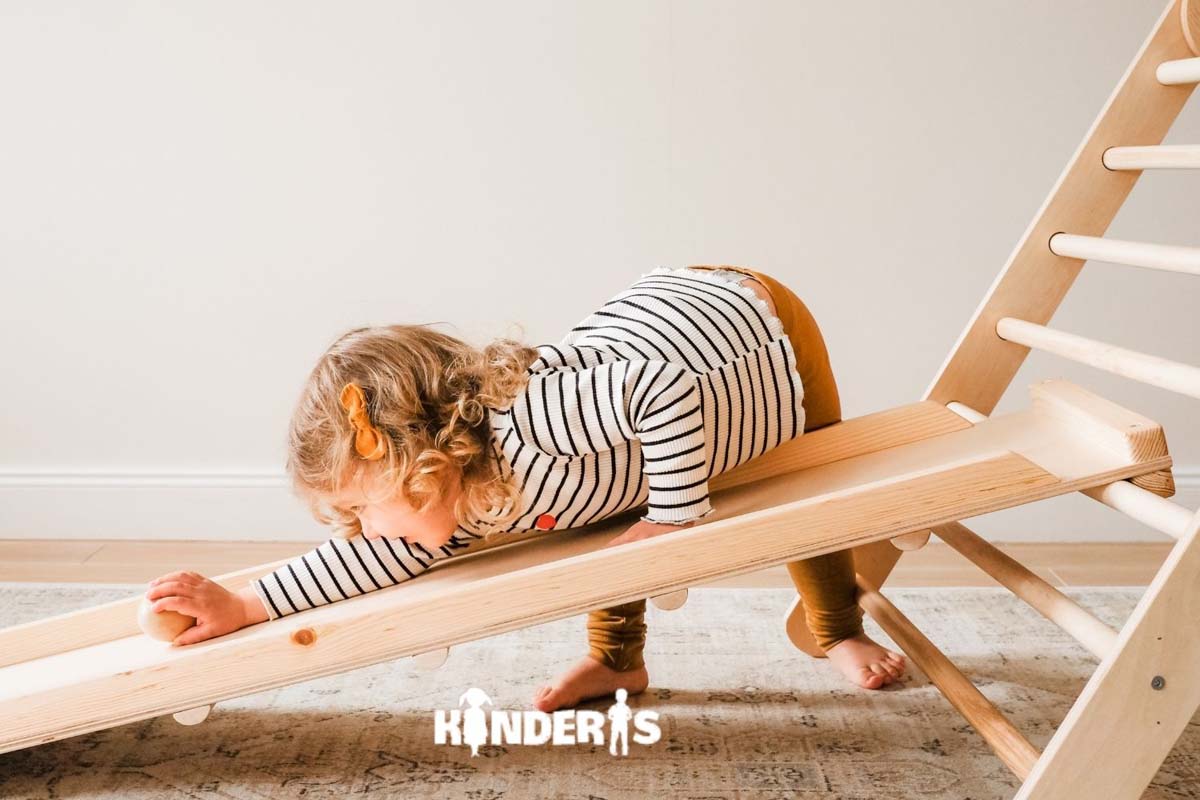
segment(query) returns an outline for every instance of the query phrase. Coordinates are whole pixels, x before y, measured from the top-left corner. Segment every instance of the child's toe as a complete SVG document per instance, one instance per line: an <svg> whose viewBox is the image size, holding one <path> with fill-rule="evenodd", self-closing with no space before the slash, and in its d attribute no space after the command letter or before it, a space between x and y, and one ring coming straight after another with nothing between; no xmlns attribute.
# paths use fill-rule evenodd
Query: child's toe
<svg viewBox="0 0 1200 800"><path fill-rule="evenodd" d="M883 678L866 667L862 667L859 672L858 682L863 688L874 689L879 688L883 683Z"/></svg>

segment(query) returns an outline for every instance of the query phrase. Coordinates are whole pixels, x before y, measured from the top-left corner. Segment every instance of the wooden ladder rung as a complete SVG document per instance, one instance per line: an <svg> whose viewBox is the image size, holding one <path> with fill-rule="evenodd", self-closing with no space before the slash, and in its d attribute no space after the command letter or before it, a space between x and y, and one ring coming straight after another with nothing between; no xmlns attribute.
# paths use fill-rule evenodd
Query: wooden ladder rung
<svg viewBox="0 0 1200 800"><path fill-rule="evenodd" d="M934 532L937 536L1046 618L1060 627L1101 660L1111 653L1119 633L1099 620L1049 583L960 523L955 522L934 527Z"/></svg>
<svg viewBox="0 0 1200 800"><path fill-rule="evenodd" d="M1125 265L1187 274L1200 275L1200 248L1196 247L1167 245L1110 239L1099 237L1075 235L1066 233L1057 233L1049 238L1049 247L1056 255L1085 260L1096 260ZM1200 166L1200 148L1197 148L1197 166Z"/></svg>
<svg viewBox="0 0 1200 800"><path fill-rule="evenodd" d="M1002 317L996 324L996 334L1006 340L1048 352L1151 385L1200 399L1200 368L1142 353L1011 317Z"/></svg>
<svg viewBox="0 0 1200 800"><path fill-rule="evenodd" d="M1178 85L1200 83L1200 57L1166 61L1159 65L1156 71L1156 76L1159 83L1166 85Z"/></svg>
<svg viewBox="0 0 1200 800"><path fill-rule="evenodd" d="M859 603L919 668L990 746L1005 765L1022 781L1027 777L1039 757L1039 752L927 637L866 579L858 574Z"/></svg>
<svg viewBox="0 0 1200 800"><path fill-rule="evenodd" d="M1193 519L1194 512L1189 509L1133 484L1126 479L1102 486L1081 490L1081 493L1175 539L1181 538Z"/></svg>
<svg viewBox="0 0 1200 800"><path fill-rule="evenodd" d="M1200 145L1156 145L1154 146L1121 146L1111 147L1103 152L1102 159L1104 166L1111 170L1182 169L1200 169Z"/></svg>

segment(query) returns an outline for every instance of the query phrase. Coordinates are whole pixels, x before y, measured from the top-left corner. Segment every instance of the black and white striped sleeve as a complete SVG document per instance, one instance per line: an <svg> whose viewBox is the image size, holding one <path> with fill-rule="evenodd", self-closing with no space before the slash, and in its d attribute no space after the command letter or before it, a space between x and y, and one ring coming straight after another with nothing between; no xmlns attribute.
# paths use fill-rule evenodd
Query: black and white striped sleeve
<svg viewBox="0 0 1200 800"><path fill-rule="evenodd" d="M513 409L515 430L527 443L553 456L575 456L614 447L617 443L636 439L640 444L648 491L648 511L643 520L662 523L685 523L706 516L714 511L709 501L705 432L697 374L680 364L663 360L637 359L608 362L584 369L553 369L535 373L520 401Z"/></svg>
<svg viewBox="0 0 1200 800"><path fill-rule="evenodd" d="M262 602L271 620L397 584L415 577L426 570L436 561L455 554L465 544L455 535L448 544L430 551L416 543L409 543L402 539L367 539L360 534L348 539L332 538L316 548L291 560L276 570L250 582L251 587Z"/></svg>

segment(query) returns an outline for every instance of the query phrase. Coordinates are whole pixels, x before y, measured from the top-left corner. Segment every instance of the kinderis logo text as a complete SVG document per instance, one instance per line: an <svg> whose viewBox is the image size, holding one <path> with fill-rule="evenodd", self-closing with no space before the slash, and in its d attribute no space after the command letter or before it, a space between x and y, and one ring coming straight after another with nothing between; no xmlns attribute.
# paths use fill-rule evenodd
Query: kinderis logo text
<svg viewBox="0 0 1200 800"><path fill-rule="evenodd" d="M637 744L651 745L661 738L657 712L645 709L635 712L625 703L628 693L623 688L616 691L616 701L605 714L599 711L568 709L548 713L536 710L508 711L497 709L485 712L483 705L494 705L484 690L472 687L459 698L459 708L435 711L434 744L470 745L473 756L478 755L478 747L485 744L558 745L591 744L603 745L607 740L611 755L618 755L617 746L621 744L621 755L628 756L630 735Z"/></svg>

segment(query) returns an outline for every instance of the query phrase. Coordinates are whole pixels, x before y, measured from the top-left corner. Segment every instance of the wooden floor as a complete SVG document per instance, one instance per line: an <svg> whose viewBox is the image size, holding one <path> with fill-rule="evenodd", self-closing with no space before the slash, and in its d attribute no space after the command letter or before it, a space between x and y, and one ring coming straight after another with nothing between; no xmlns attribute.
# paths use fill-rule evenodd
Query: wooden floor
<svg viewBox="0 0 1200 800"><path fill-rule="evenodd" d="M89 540L0 540L0 581L142 583L173 570L192 570L208 577L301 554L315 546L314 542L252 542ZM1061 544L1045 543L1004 545L1000 547L1056 587L1148 584L1171 547L1171 542L1124 544ZM992 580L944 544L934 542L919 551L905 554L887 585L900 587L996 585ZM737 587L787 587L792 585L783 566L702 585L706 586Z"/></svg>

